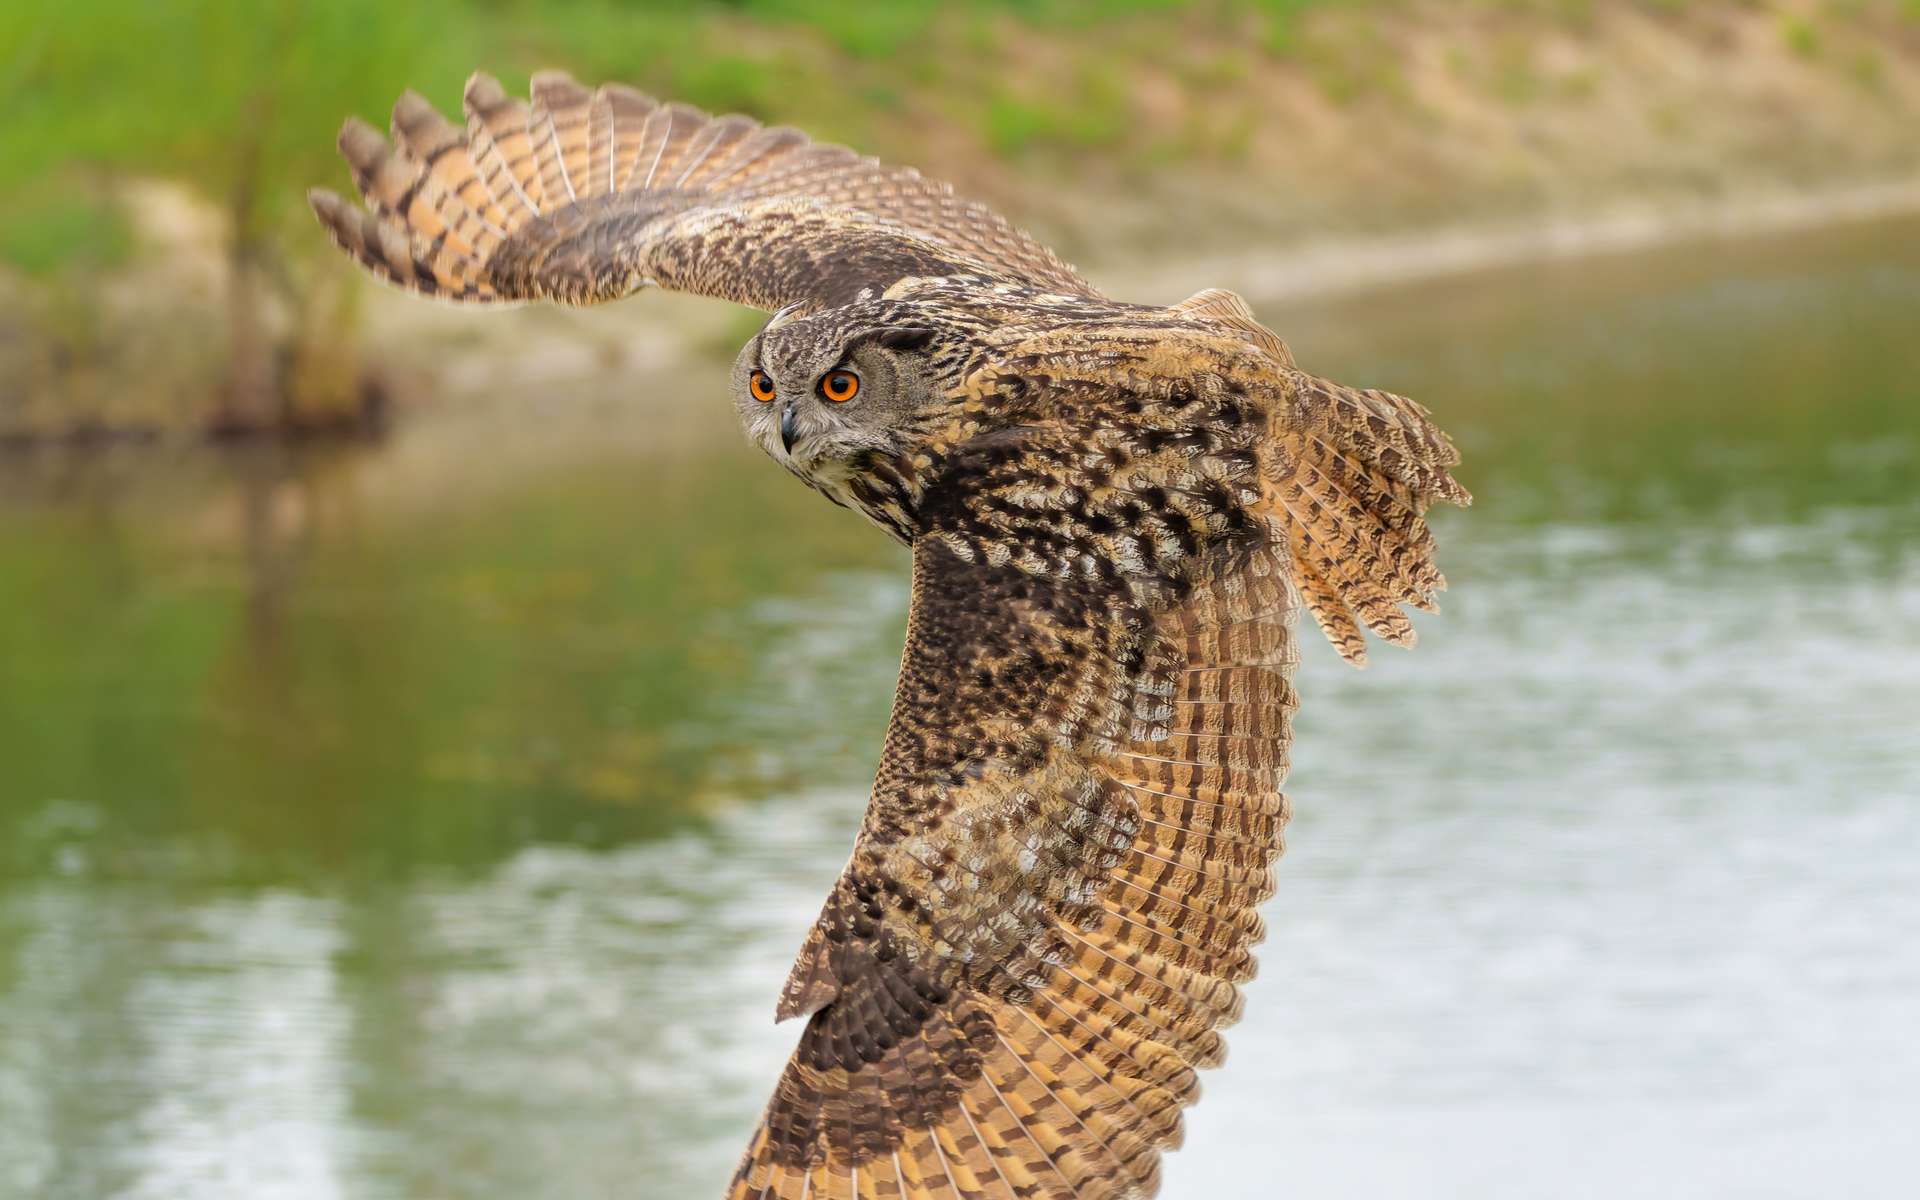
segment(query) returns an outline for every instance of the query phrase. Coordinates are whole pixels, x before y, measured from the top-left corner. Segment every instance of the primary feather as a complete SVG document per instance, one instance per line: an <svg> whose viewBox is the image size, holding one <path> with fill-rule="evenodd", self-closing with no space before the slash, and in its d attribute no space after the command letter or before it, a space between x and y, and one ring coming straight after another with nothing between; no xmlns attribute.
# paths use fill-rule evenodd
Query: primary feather
<svg viewBox="0 0 1920 1200"><path fill-rule="evenodd" d="M914 274L978 270L1070 294L1093 294L1072 268L986 206L958 197L948 185L784 128L767 128L741 115L718 117L612 85L591 93L561 73L535 75L532 105L509 99L493 78L477 73L466 86L466 130L451 125L417 94L405 93L393 109L392 143L358 120L347 121L338 141L368 208L358 209L325 189L310 192L311 205L339 245L375 275L411 290L460 301L549 300L578 304L612 300L648 285L724 298L773 310L791 304L826 305Z"/></svg>

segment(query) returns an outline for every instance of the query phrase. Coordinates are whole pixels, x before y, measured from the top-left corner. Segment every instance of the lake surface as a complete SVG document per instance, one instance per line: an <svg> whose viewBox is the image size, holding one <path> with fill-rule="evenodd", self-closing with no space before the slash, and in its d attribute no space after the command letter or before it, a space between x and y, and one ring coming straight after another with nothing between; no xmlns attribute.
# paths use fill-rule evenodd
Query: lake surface
<svg viewBox="0 0 1920 1200"><path fill-rule="evenodd" d="M715 1197L798 1031L771 1024L775 994L857 827L886 715L905 609L904 555L737 444L715 365L687 405L684 380L605 380L434 412L371 451L0 460L0 1196L88 1200ZM1533 268L1264 311L1312 370L1417 396L1458 436L1477 506L1437 521L1451 591L1412 654L1381 647L1363 674L1311 643L1303 666L1290 841L1247 1014L1166 1172L1166 1198L1908 1196L1920 1174L1920 227L1920 223Z"/></svg>

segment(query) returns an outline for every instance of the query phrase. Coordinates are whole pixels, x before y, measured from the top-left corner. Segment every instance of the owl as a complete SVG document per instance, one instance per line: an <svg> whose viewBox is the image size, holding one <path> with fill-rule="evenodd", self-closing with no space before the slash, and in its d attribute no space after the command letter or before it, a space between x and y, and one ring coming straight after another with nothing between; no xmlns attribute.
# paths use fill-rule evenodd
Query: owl
<svg viewBox="0 0 1920 1200"><path fill-rule="evenodd" d="M1221 1029L1239 1017L1282 842L1298 610L1304 606L1346 660L1364 662L1363 631L1411 645L1407 607L1430 609L1443 585L1424 513L1433 501L1470 501L1449 473L1458 454L1417 403L1308 375L1235 294L1209 289L1169 308L1115 301L998 214L921 175L779 128L541 73L523 103L482 74L469 81L462 127L409 93L393 109L392 141L351 120L338 141L367 206L315 190L311 206L339 246L368 271L406 290L464 302L602 303L650 286L723 298L773 314L737 357L729 390L744 433L787 472L911 548L912 594L896 695L864 824L778 999L776 1016L805 1024L728 1189L730 1200L881 1198L1117 1200L1156 1194L1163 1151L1178 1144L1199 1071L1222 1061Z"/></svg>

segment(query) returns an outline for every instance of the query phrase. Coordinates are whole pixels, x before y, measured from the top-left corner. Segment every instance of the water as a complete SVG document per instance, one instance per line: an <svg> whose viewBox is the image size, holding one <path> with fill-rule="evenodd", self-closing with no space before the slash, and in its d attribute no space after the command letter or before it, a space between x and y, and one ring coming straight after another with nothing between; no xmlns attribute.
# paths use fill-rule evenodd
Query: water
<svg viewBox="0 0 1920 1200"><path fill-rule="evenodd" d="M736 445L724 406L638 401L622 394L510 401L424 420L375 452L0 462L0 1197L219 1199L716 1196L796 1032L770 1023L775 991L852 838L884 723L905 601L903 555ZM1383 648L1364 674L1309 646L1292 787L1298 811L1247 1016L1165 1176L1171 1200L1387 1196L1891 1196L1911 1193L1920 1109L1920 447L1920 226L1897 224L1484 276L1267 313L1314 369L1419 395L1460 438L1478 505L1438 523L1452 590L1412 655Z"/></svg>

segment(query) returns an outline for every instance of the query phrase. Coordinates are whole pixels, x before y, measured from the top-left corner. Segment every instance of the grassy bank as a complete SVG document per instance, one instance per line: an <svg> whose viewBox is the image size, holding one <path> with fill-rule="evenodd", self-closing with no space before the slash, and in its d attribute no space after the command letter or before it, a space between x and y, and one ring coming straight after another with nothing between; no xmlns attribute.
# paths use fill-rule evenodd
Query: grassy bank
<svg viewBox="0 0 1920 1200"><path fill-rule="evenodd" d="M150 5L100 0L80 8L36 3L0 12L0 88L11 116L0 159L0 438L149 431L361 427L372 373L408 375L409 341L380 342L376 363L364 355L362 290L323 250L299 199L309 183L342 184L331 135L347 112L377 121L405 85L453 110L468 71L483 64L517 90L533 68L561 64L587 80L620 78L662 95L787 123L930 169L1003 206L1091 267L1240 252L1243 246L1590 210L1625 196L1655 203L1914 175L1920 159L1920 4L1910 0L1617 0L1043 0L1039 4L756 0L660 8L598 0L430 0L408 7L372 2Z"/></svg>

